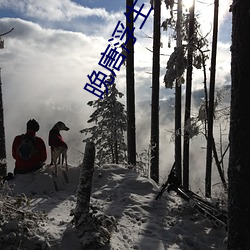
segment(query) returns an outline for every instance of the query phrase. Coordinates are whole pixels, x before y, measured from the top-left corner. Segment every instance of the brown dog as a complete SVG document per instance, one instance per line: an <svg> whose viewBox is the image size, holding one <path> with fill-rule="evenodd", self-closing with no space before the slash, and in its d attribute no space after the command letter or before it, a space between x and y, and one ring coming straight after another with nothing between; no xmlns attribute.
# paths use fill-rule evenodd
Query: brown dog
<svg viewBox="0 0 250 250"><path fill-rule="evenodd" d="M57 168L58 160L62 154L62 163L63 165L65 159L66 170L68 170L67 159L67 151L68 147L66 143L63 139L60 133L60 131L67 131L70 129L62 122L60 121L56 123L50 131L49 134L49 145L51 149L51 161L50 165L54 165L55 167L55 175L57 175Z"/></svg>

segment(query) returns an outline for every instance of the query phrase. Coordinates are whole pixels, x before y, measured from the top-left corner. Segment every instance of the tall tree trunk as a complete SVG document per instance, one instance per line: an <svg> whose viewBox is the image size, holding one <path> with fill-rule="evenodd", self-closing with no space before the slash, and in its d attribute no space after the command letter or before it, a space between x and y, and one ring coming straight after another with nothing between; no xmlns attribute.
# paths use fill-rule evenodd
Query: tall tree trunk
<svg viewBox="0 0 250 250"><path fill-rule="evenodd" d="M7 173L7 167L6 152L5 135L4 118L3 102L2 95L2 87L1 72L1 68L0 71L0 176L5 177Z"/></svg>
<svg viewBox="0 0 250 250"><path fill-rule="evenodd" d="M175 98L175 156L176 170L176 174L179 180L182 182L182 163L181 144L181 97L182 93L181 88L182 88L181 83L177 80L176 79ZM177 47L182 46L182 36L181 32L182 22L182 0L178 0L177 15L176 31L177 33Z"/></svg>
<svg viewBox="0 0 250 250"><path fill-rule="evenodd" d="M213 29L212 50L211 59L210 80L209 97L208 118L208 125L207 146L206 167L205 188L205 193L207 197L211 197L211 185L212 165L212 161L213 139L213 129L214 107L214 97L215 87L216 65L217 47L218 25L218 20L219 4L219 0L215 0L214 3L214 18Z"/></svg>
<svg viewBox="0 0 250 250"><path fill-rule="evenodd" d="M134 87L135 89L134 72L134 50L133 39L129 38L127 45L127 49L130 51L127 55L126 74L126 80L127 98L126 96L127 102L127 138L128 158L128 164L132 165L136 165L136 137L135 114L135 92ZM130 23L127 17L126 26L129 27L129 31L132 31L134 27L133 16L133 12L131 12L130 17L131 22ZM131 7L133 6L134 2L133 0L126 0L126 5ZM126 35L128 40L129 35L127 31ZM127 14L129 14L129 10L127 7Z"/></svg>
<svg viewBox="0 0 250 250"><path fill-rule="evenodd" d="M118 129L115 117L114 118L114 129L113 127L114 131L114 149L115 163L118 164L119 164L119 155L118 144L117 131ZM114 112L115 116L116 116L115 106L114 108Z"/></svg>
<svg viewBox="0 0 250 250"><path fill-rule="evenodd" d="M157 183L159 183L159 94L160 62L160 35L161 5L161 1L154 0L154 25L153 48L153 63L152 86L152 92L151 115L151 164L150 171L151 171L150 175L153 180Z"/></svg>
<svg viewBox="0 0 250 250"><path fill-rule="evenodd" d="M190 124L191 99L192 87L192 79L193 65L192 67L193 61L193 43L194 27L195 17L194 19L195 0L193 0L193 5L190 7L189 12L190 12L189 19L189 29L188 33L189 39L189 45L187 58L188 62L187 72L186 79L186 91L185 110L185 128L187 128ZM187 189L189 189L189 144L190 140L189 133L187 129L185 129L184 132L183 153L183 186Z"/></svg>
<svg viewBox="0 0 250 250"><path fill-rule="evenodd" d="M250 0L234 0L232 6L232 44L231 49L232 53L231 70L232 81L231 104L230 131L230 151L228 175L229 181L228 217L228 250L246 250L250 249L250 175L250 118L250 109L249 100L250 86L249 82L250 76L250 65L249 61L250 55L250 34L249 30L250 24L250 17L249 13L250 9Z"/></svg>
<svg viewBox="0 0 250 250"><path fill-rule="evenodd" d="M118 149L118 145L117 138L116 138L114 143L114 147L115 161L116 164L119 164L119 160Z"/></svg>

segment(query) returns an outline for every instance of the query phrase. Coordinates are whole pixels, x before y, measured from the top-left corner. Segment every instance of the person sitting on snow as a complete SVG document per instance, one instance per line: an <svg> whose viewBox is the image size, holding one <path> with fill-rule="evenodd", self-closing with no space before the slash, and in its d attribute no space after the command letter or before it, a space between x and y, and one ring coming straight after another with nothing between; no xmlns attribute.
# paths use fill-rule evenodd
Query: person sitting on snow
<svg viewBox="0 0 250 250"><path fill-rule="evenodd" d="M27 122L27 129L26 134L16 136L13 142L12 147L12 155L15 160L14 175L19 174L24 174L36 171L43 167L45 160L46 162L47 156L46 147L44 142L42 138L36 136L36 132L38 131L40 127L37 121L32 119Z"/></svg>

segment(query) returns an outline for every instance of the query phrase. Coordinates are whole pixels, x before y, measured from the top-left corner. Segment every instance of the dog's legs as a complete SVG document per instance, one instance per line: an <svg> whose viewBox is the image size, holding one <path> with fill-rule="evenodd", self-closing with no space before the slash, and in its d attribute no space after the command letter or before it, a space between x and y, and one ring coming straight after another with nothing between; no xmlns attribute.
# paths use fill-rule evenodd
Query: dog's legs
<svg viewBox="0 0 250 250"><path fill-rule="evenodd" d="M58 151L54 149L53 154L53 161L55 169L55 176L57 176L57 171L58 173L57 169L58 171L57 166L57 161L60 154L60 152L58 152Z"/></svg>
<svg viewBox="0 0 250 250"><path fill-rule="evenodd" d="M61 155L62 159L62 164L63 166L65 160L66 170L67 171L68 171L67 156L67 149L62 147L58 147L60 148L54 148L53 151L53 162L55 169L55 176L57 176L58 170L58 159Z"/></svg>
<svg viewBox="0 0 250 250"><path fill-rule="evenodd" d="M67 172L68 172L67 157L67 151L66 153L67 149L65 149L62 153L62 159L66 160L65 161L66 170L63 169L62 173L65 181L67 183L69 183L69 178Z"/></svg>
<svg viewBox="0 0 250 250"><path fill-rule="evenodd" d="M59 154L57 164L61 164L61 154Z"/></svg>
<svg viewBox="0 0 250 250"><path fill-rule="evenodd" d="M67 153L64 154L64 155L66 167L66 171L70 170L68 169L67 158Z"/></svg>
<svg viewBox="0 0 250 250"><path fill-rule="evenodd" d="M65 161L66 170L68 171L67 157L67 152L62 152L61 156L62 158L62 167L64 163Z"/></svg>
<svg viewBox="0 0 250 250"><path fill-rule="evenodd" d="M63 165L65 160L65 156L64 152L61 153L62 165Z"/></svg>
<svg viewBox="0 0 250 250"><path fill-rule="evenodd" d="M51 155L51 161L50 165L53 165L54 163L53 154L54 156L54 149L51 145L50 149Z"/></svg>
<svg viewBox="0 0 250 250"><path fill-rule="evenodd" d="M55 164L54 168L55 166L55 175L57 178L57 164Z"/></svg>

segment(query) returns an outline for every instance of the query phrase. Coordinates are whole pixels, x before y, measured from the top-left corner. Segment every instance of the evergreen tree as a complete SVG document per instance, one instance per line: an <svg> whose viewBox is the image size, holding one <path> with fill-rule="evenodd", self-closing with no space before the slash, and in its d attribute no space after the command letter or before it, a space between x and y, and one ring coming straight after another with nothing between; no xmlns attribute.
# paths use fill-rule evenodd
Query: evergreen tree
<svg viewBox="0 0 250 250"><path fill-rule="evenodd" d="M125 162L126 157L125 154L127 150L127 147L124 141L124 133L127 129L127 116L126 112L122 103L118 101L118 98L122 98L123 94L117 90L115 82L114 84L108 86L108 93L103 95L103 99L99 98L97 100L88 102L87 104L92 107L96 109L91 115L87 123L94 123L95 125L89 128L85 128L79 132L92 135L82 141L87 142L94 142L96 146L96 156L97 164L101 165L105 163L115 163L117 164Z"/></svg>
<svg viewBox="0 0 250 250"><path fill-rule="evenodd" d="M194 6L195 0L193 0L193 5L190 9L190 13L182 13L182 0L176 2L173 0L165 0L166 7L170 10L170 15L162 24L163 29L169 32L169 38L168 47L171 47L172 38L176 39L176 46L167 63L166 72L164 77L164 81L166 88L173 88L175 84L175 151L176 173L181 182L183 177L183 185L188 189L189 183L189 140L194 134L188 130L192 127L192 121L193 117L190 117L191 106L192 82L192 76L193 66L197 69L203 69L204 77L204 87L206 91L206 72L205 61L209 58L205 54L207 51L208 42L205 36L204 38L200 31L200 25L194 14ZM184 77L185 70L187 70L186 81L186 89L185 120L185 125L183 130L181 126L182 116L181 102L182 90L181 86L185 81ZM182 166L181 162L182 160L181 147L182 137L181 139L182 132L184 132L183 149L183 176L182 175ZM176 5L177 3L177 11L174 11ZM205 96L207 92L205 91Z"/></svg>

